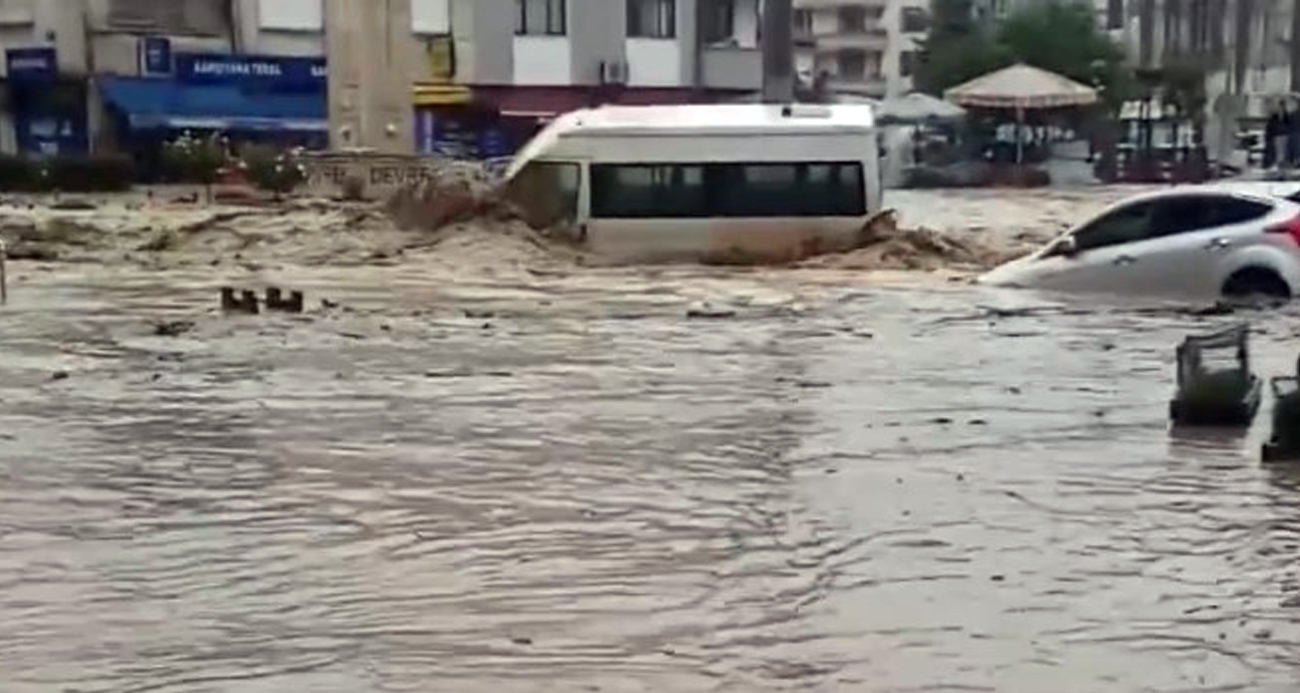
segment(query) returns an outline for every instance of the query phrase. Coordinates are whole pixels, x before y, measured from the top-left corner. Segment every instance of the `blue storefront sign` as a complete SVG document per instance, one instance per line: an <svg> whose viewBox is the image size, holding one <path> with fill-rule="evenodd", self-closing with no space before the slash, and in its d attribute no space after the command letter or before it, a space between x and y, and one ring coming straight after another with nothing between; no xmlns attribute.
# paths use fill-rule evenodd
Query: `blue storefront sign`
<svg viewBox="0 0 1300 693"><path fill-rule="evenodd" d="M172 70L172 52L170 39L166 37L146 37L141 40L141 73L147 75L161 75L170 74Z"/></svg>
<svg viewBox="0 0 1300 693"><path fill-rule="evenodd" d="M507 133L500 128L492 125L473 122L463 122L454 116L437 114L433 109L423 108L417 110L415 122L417 150L421 153L438 155L462 159L488 160L506 157L514 153L514 148Z"/></svg>
<svg viewBox="0 0 1300 693"><path fill-rule="evenodd" d="M88 151L88 139L84 84L74 81L60 81L57 53L54 47L26 47L5 50L5 56L8 78L9 96L16 142L21 152L37 156L80 155Z"/></svg>
<svg viewBox="0 0 1300 693"><path fill-rule="evenodd" d="M58 73L57 51L52 47L28 47L5 50L5 57L9 82L31 84L46 84L56 82Z"/></svg>
<svg viewBox="0 0 1300 693"><path fill-rule="evenodd" d="M251 88L278 91L324 91L328 77L325 58L307 57L284 57L214 54L177 53L175 57L176 78L182 82L192 84L235 84Z"/></svg>

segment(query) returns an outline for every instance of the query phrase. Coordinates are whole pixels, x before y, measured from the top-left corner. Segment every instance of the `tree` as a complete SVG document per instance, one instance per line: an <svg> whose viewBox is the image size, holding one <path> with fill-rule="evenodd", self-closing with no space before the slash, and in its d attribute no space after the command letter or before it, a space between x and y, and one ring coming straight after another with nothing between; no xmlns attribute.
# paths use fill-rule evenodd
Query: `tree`
<svg viewBox="0 0 1300 693"><path fill-rule="evenodd" d="M990 40L979 32L964 36L954 36L940 43L927 38L922 59L916 75L916 83L919 90L941 97L946 89L1012 64L1016 60L1007 48ZM929 45L937 46L932 50Z"/></svg>
<svg viewBox="0 0 1300 693"><path fill-rule="evenodd" d="M1131 71L1124 65L1124 51L1096 27L1095 8L1090 4L1051 2L1031 5L1009 17L999 28L998 41L1018 61L1060 74L1083 84L1100 87L1103 101L1115 111L1132 92L1133 82Z"/></svg>
<svg viewBox="0 0 1300 693"><path fill-rule="evenodd" d="M922 41L919 64L915 78L918 88L925 92L941 96L944 89L968 80L988 71L1009 64L1010 59L999 54L999 49L990 41L984 28L975 23L973 0L932 0L930 25L926 38Z"/></svg>
<svg viewBox="0 0 1300 693"><path fill-rule="evenodd" d="M1132 91L1133 79L1124 64L1124 51L1097 28L1093 5L1082 2L1052 2L1032 4L1018 11L994 27L983 27L970 15L971 0L934 0L935 15L931 30L924 43L922 64L917 76L918 89L940 96L948 88L1016 62L1021 62L1063 75L1081 83L1101 88L1103 100L1112 111L1117 110Z"/></svg>

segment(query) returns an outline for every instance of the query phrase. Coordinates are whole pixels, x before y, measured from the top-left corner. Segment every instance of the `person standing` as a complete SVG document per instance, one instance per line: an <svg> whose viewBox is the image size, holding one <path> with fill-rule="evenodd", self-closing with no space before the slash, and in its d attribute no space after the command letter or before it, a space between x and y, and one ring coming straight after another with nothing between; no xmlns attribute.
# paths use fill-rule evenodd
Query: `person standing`
<svg viewBox="0 0 1300 693"><path fill-rule="evenodd" d="M1274 151L1274 166L1281 168L1287 164L1287 142L1289 133L1292 127L1293 117L1284 104L1278 118L1278 126L1272 141L1272 147Z"/></svg>

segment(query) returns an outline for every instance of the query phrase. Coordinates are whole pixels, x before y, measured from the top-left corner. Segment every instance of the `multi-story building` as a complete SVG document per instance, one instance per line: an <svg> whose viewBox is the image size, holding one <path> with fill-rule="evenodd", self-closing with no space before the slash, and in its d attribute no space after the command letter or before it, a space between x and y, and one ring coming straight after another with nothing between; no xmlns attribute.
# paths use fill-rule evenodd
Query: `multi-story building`
<svg viewBox="0 0 1300 693"><path fill-rule="evenodd" d="M4 77L3 106L0 110L0 152L26 151L35 153L84 152L89 148L87 113L87 44L79 2L43 2L39 0L0 0L0 49L5 54L0 69Z"/></svg>
<svg viewBox="0 0 1300 693"><path fill-rule="evenodd" d="M609 100L628 102L676 102L755 90L761 86L761 58L758 48L759 0L460 0L453 13L458 60L457 78L506 111L548 113Z"/></svg>
<svg viewBox="0 0 1300 693"><path fill-rule="evenodd" d="M795 0L796 69L806 82L824 76L828 85L835 91L879 98L899 96L912 90L912 75L920 45L929 25L928 0Z"/></svg>
<svg viewBox="0 0 1300 693"><path fill-rule="evenodd" d="M1139 66L1153 68L1175 65L1191 65L1206 69L1206 140L1213 159L1226 160L1233 156L1234 136L1240 126L1255 127L1271 110L1285 107L1294 112L1300 107L1295 95L1300 92L1300 42L1294 38L1297 27L1296 5L1292 0L1126 0L1113 0L1123 8L1122 33L1128 55Z"/></svg>
<svg viewBox="0 0 1300 693"><path fill-rule="evenodd" d="M0 0L0 47L7 57L0 69L8 93L0 119L0 150L50 154L128 147L135 140L166 138L176 129L242 128L268 138L278 128L288 128L309 143L320 144L328 133L322 109L329 79L326 2L372 2L368 0ZM416 113L416 148L427 150L482 128L482 119L523 122L526 130L554 113L600 102L659 103L727 99L762 88L762 59L759 47L762 0L402 0L410 3L410 37L400 42L414 67L411 101ZM869 84L869 74L896 72L907 63L903 5L919 0L888 0L890 4L875 17L886 37L869 70L867 52L856 53L860 69L855 82L845 70L844 83ZM860 26L868 45L872 35L864 18Z"/></svg>

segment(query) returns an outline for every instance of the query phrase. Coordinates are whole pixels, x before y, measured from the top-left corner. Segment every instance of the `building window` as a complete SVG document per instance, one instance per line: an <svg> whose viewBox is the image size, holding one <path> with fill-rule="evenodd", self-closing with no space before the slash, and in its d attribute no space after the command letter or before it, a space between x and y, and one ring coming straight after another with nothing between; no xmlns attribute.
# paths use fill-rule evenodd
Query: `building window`
<svg viewBox="0 0 1300 693"><path fill-rule="evenodd" d="M627 0L627 37L668 39L676 37L676 27L675 0Z"/></svg>
<svg viewBox="0 0 1300 693"><path fill-rule="evenodd" d="M225 35L229 33L229 16L225 11L225 3L214 0L111 0L108 7L107 22L111 27L128 31L144 31L165 33L207 35ZM320 30L322 24L318 23L314 29ZM319 10L320 0L314 0Z"/></svg>
<svg viewBox="0 0 1300 693"><path fill-rule="evenodd" d="M838 29L840 34L852 34L863 33L866 28L867 15L865 6L842 6L837 9L838 23Z"/></svg>
<svg viewBox="0 0 1300 693"><path fill-rule="evenodd" d="M599 164L591 168L592 190L591 206L593 218L666 218L859 217L867 213L862 164L858 162L785 162L768 163L619 165Z"/></svg>
<svg viewBox="0 0 1300 693"><path fill-rule="evenodd" d="M806 9L795 9L793 13L794 34L797 36L811 36L813 32L813 15L811 11Z"/></svg>
<svg viewBox="0 0 1300 693"><path fill-rule="evenodd" d="M909 50L900 52L900 63L899 68L901 77L909 77L913 75L917 65L917 51Z"/></svg>
<svg viewBox="0 0 1300 693"><path fill-rule="evenodd" d="M901 24L902 31L905 33L923 33L929 30L929 15L926 9L919 7L906 7L902 9Z"/></svg>
<svg viewBox="0 0 1300 693"><path fill-rule="evenodd" d="M518 13L516 31L516 35L539 35L562 36L566 34L566 0L516 0Z"/></svg>
<svg viewBox="0 0 1300 693"><path fill-rule="evenodd" d="M735 0L718 0L708 4L703 15L704 25L702 29L703 41L707 44L716 44L732 41L735 37Z"/></svg>
<svg viewBox="0 0 1300 693"><path fill-rule="evenodd" d="M844 50L839 52L837 59L838 66L837 75L842 78L860 80L866 78L866 52L861 50Z"/></svg>

